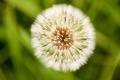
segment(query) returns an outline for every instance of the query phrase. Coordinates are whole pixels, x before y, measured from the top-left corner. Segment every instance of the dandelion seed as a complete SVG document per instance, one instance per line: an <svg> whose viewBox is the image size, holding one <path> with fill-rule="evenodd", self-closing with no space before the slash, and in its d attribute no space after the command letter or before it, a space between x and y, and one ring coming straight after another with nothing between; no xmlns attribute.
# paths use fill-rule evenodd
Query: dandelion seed
<svg viewBox="0 0 120 80"><path fill-rule="evenodd" d="M93 51L95 47L95 34L94 29L88 17L82 13L82 11L69 5L65 5L56 5L51 8L48 9L43 12L38 16L36 21L34 23L31 28L32 36L32 45L35 50L35 54L42 63L49 67L59 71L74 71L78 69L87 62L88 59L93 52Z"/></svg>

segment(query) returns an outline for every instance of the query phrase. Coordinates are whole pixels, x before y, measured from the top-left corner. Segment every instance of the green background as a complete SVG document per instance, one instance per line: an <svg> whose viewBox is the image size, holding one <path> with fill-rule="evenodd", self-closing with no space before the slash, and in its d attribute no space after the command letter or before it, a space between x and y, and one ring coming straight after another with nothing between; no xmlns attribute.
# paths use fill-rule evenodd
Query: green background
<svg viewBox="0 0 120 80"><path fill-rule="evenodd" d="M120 80L120 0L0 0L0 80ZM36 16L42 11L49 7L50 7L55 4L62 4L62 3L66 4L70 4L82 10L85 14L89 16L95 28L96 32L96 47L94 51L94 53L88 61L88 63L80 68L80 69L74 72L58 72L47 68L38 61L33 55L34 55L33 50L31 46L31 33L30 31L31 25L34 21Z"/></svg>

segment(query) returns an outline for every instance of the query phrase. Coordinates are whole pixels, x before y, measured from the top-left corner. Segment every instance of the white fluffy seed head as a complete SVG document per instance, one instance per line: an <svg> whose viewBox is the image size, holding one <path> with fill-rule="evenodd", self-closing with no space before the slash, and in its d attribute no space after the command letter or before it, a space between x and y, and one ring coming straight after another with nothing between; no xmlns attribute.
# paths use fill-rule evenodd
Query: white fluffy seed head
<svg viewBox="0 0 120 80"><path fill-rule="evenodd" d="M51 8L47 9L44 11L39 15L34 23L31 28L32 36L32 45L35 51L35 54L41 62L47 66L59 71L74 71L78 69L87 62L88 59L91 54L92 54L95 47L95 34L94 29L88 17L82 13L82 11L69 5L61 4L63 5L56 5Z"/></svg>

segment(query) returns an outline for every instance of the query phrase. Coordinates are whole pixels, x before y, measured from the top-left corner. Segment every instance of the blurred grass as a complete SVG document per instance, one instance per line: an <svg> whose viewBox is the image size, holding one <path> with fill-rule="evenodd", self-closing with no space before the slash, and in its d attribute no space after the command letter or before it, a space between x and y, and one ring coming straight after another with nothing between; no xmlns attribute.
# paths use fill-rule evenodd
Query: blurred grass
<svg viewBox="0 0 120 80"><path fill-rule="evenodd" d="M120 75L120 22L120 1L118 0L67 0L1 0L0 3L0 55L0 80L120 80L119 73ZM30 29L31 25L35 19L36 16L43 10L55 4L62 4L60 3L69 4L70 4L82 10L85 14L89 16L96 30L96 48L94 52L94 55L89 59L88 64L84 65L81 69L75 72L65 72L67 73L62 72L58 72L47 68L38 61L33 55L33 50L31 46L30 39Z"/></svg>

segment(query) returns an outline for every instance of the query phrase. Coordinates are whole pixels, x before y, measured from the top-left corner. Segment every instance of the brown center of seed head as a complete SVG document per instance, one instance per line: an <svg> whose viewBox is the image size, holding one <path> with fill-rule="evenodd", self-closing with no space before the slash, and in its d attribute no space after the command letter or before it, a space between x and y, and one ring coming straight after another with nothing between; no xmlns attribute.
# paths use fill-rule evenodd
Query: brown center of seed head
<svg viewBox="0 0 120 80"><path fill-rule="evenodd" d="M57 47L57 48L61 50L70 48L73 43L73 37L72 33L69 29L65 27L66 28L57 27L55 31L54 31L52 35L52 39L51 39L53 43L53 45Z"/></svg>

